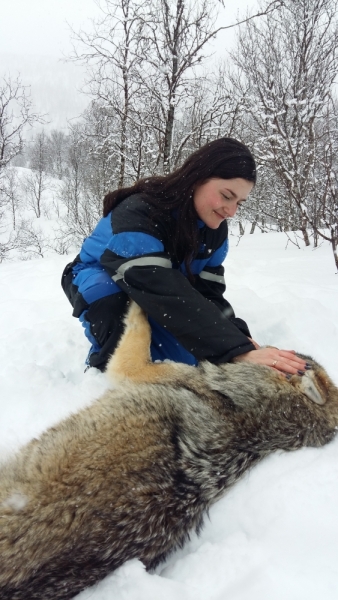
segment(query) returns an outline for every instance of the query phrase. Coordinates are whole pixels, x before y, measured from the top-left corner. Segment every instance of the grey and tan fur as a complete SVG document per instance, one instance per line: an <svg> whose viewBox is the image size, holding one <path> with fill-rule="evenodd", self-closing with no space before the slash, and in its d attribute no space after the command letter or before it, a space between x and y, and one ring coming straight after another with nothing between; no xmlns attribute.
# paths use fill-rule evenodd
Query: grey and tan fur
<svg viewBox="0 0 338 600"><path fill-rule="evenodd" d="M213 502L249 468L276 449L292 450L305 446L321 446L333 439L338 423L338 391L324 370L310 358L313 370L303 377L293 376L289 381L272 369L243 363L217 366L204 362L197 368L171 363L153 364L149 362L149 328L146 318L137 306L133 305L127 321L126 332L108 367L108 375L121 382L118 388L107 392L91 406L68 418L26 446L0 470L0 600L67 600L135 556L140 558L149 569L154 567L187 539L189 530L201 528L204 513Z"/></svg>

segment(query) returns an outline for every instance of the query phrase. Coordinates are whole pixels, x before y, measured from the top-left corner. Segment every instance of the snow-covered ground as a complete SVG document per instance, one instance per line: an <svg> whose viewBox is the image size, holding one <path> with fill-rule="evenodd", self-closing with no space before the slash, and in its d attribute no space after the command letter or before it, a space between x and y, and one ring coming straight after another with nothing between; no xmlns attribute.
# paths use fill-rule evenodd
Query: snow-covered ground
<svg viewBox="0 0 338 600"><path fill-rule="evenodd" d="M287 454L275 454L255 468L212 508L200 537L193 534L184 549L177 552L153 574L147 574L139 561L131 561L96 586L77 596L78 600L268 600L336 600L338 596L338 439L322 449L307 449ZM104 374L90 370L84 374L83 365L88 346L77 320L71 317L71 308L60 287L60 279L67 257L56 256L27 262L4 263L0 265L0 457L4 457L57 421L100 396L107 385ZM228 296L237 314L247 320L254 338L261 344L270 344L311 354L326 367L333 380L338 384L338 279L329 245L299 249L292 245L285 251L286 239L282 233L258 234L244 236L237 247L235 236L225 265Z"/></svg>

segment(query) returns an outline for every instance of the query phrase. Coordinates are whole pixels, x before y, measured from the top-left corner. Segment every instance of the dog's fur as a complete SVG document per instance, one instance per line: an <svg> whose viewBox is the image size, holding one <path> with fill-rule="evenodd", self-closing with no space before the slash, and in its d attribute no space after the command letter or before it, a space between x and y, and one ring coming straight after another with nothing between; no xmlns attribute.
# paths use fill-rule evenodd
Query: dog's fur
<svg viewBox="0 0 338 600"><path fill-rule="evenodd" d="M151 364L149 356L150 336L148 322L140 309L134 304L130 311L124 336L108 367L107 375L120 380L120 387L108 392L89 407L68 418L26 446L0 470L0 600L67 600L132 558L137 557L149 568L155 567L175 548L183 544L191 529L200 529L205 510L251 466L276 449L292 450L305 446L322 446L333 438L338 422L338 391L324 370L308 357L314 369L302 377L294 376L289 380L271 368L244 363L216 366L204 361L198 368L173 363Z"/></svg>

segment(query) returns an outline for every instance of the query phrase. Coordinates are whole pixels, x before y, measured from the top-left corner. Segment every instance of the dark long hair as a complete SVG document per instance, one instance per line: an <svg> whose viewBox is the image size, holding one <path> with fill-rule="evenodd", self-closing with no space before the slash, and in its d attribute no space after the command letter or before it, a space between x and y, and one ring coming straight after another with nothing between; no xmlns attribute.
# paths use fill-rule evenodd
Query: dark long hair
<svg viewBox="0 0 338 600"><path fill-rule="evenodd" d="M172 242L174 255L180 262L184 261L188 272L191 276L189 265L191 261L198 252L198 230L196 222L198 217L193 202L193 194L197 185L203 183L212 178L219 178L226 179L241 178L254 183L256 182L256 167L254 159L249 149L242 143L232 138L224 137L208 143L190 155L183 165L168 175L147 177L139 180L132 186L110 192L105 196L103 206L103 215L107 216L109 212L127 197L137 193L147 194L147 201L153 205L156 213L167 213L177 209L177 220Z"/></svg>

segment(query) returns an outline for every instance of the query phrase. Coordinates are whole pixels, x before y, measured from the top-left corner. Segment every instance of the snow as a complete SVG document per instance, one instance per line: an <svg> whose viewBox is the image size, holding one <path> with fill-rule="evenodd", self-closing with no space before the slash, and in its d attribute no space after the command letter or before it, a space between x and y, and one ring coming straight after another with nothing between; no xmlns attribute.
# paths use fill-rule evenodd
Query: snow
<svg viewBox="0 0 338 600"><path fill-rule="evenodd" d="M94 587L77 596L77 600L224 600L319 600L336 600L338 592L338 519L336 506L338 494L338 439L322 449L306 449L293 453L277 453L253 469L212 508L200 537L192 534L191 541L152 574L147 573L140 561L132 560ZM68 257L52 256L26 262L8 262L0 265L0 411L0 458L5 458L21 445L64 417L100 396L108 385L104 375L92 369L84 373L83 363L89 347L77 320L71 317L71 308L60 287L60 276ZM288 245L284 234L272 233L266 234L244 235L238 245L236 236L231 236L231 250L225 264L227 296L239 317L246 318L255 341L311 354L325 366L334 381L338 384L337 359L338 337L338 280L329 244L324 244L317 249ZM21 504L24 498L10 498L11 503Z"/></svg>

